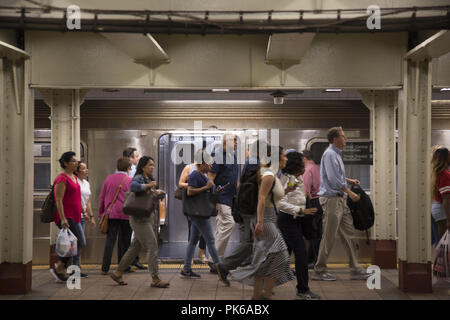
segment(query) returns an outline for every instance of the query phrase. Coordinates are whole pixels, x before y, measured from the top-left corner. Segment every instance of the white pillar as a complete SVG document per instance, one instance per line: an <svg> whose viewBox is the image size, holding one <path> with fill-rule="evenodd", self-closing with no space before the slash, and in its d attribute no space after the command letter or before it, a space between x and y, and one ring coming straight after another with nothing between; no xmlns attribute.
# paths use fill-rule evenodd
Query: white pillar
<svg viewBox="0 0 450 320"><path fill-rule="evenodd" d="M82 92L76 89L45 89L40 90L46 104L50 107L51 111L51 179L52 183L57 176L62 170L58 160L64 152L71 151L75 152L78 159L80 158L80 107L83 102L84 91ZM54 223L50 223L50 268L57 261L57 257L54 251L54 247L59 229Z"/></svg>
<svg viewBox="0 0 450 320"><path fill-rule="evenodd" d="M398 91L362 91L361 94L363 102L370 109L370 136L373 143L373 164L371 167L371 192L370 196L374 206L375 214L375 222L372 230L372 234L374 241L372 241L372 264L377 265L381 268L397 268L396 239L396 199L395 160L396 156L395 139L395 113L397 106Z"/></svg>
<svg viewBox="0 0 450 320"><path fill-rule="evenodd" d="M431 292L431 236L429 175L430 171L429 154L431 139L431 61L426 59L415 61L407 60L404 64L404 80L403 99L399 109L399 164L398 168L399 184L399 233L398 246L399 268L399 286L403 291L426 292Z"/></svg>
<svg viewBox="0 0 450 320"><path fill-rule="evenodd" d="M29 79L30 69L29 60L2 58L0 62L0 162L3 169L0 178L0 294L23 294L31 290L32 255L33 249L33 159L34 109L34 100L32 91L29 87Z"/></svg>

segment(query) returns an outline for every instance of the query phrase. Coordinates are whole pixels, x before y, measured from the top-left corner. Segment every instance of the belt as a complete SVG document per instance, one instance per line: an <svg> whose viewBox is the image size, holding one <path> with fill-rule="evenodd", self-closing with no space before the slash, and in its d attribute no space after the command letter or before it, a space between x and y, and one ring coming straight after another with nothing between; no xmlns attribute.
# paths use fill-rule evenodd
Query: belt
<svg viewBox="0 0 450 320"><path fill-rule="evenodd" d="M337 194L334 196L340 197L344 197L344 194Z"/></svg>

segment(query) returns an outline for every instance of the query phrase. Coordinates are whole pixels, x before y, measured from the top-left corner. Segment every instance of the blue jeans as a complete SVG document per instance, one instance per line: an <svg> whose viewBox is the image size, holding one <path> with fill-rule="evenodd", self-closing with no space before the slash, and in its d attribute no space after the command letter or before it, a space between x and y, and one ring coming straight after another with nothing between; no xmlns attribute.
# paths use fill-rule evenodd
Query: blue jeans
<svg viewBox="0 0 450 320"><path fill-rule="evenodd" d="M191 264L195 249L196 246L201 236L205 239L207 249L214 263L220 263L218 253L215 246L215 241L211 225L209 219L205 219L194 217L188 217L191 223L190 235L190 239L188 245L186 255L184 261L184 270L187 271L191 270Z"/></svg>
<svg viewBox="0 0 450 320"><path fill-rule="evenodd" d="M81 253L81 248L85 247L86 245L86 240L84 231L86 222L84 218L82 218L80 223L75 223L75 227L77 230L78 242L78 246L77 255L72 257L72 264L75 265L79 266L80 257Z"/></svg>

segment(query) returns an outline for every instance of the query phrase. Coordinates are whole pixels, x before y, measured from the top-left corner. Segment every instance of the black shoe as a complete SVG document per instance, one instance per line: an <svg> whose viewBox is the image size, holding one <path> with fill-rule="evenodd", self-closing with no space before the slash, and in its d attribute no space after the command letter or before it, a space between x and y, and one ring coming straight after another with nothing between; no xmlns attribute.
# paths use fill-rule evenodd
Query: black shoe
<svg viewBox="0 0 450 320"><path fill-rule="evenodd" d="M129 273L134 272L131 268L130 266L126 268L124 272L125 273Z"/></svg>
<svg viewBox="0 0 450 320"><path fill-rule="evenodd" d="M134 264L133 265L140 270L147 270L147 267L146 267L139 262L137 262Z"/></svg>
<svg viewBox="0 0 450 320"><path fill-rule="evenodd" d="M202 277L198 274L192 271L193 270L186 271L183 269L182 271L181 269L180 276L182 278L199 278Z"/></svg>
<svg viewBox="0 0 450 320"><path fill-rule="evenodd" d="M208 265L210 268L210 273L217 274L218 274L216 267L216 266L213 262L209 261L208 260Z"/></svg>
<svg viewBox="0 0 450 320"><path fill-rule="evenodd" d="M80 271L80 278L87 278L88 276L89 275ZM75 271L74 271L69 275L71 276L75 274Z"/></svg>
<svg viewBox="0 0 450 320"><path fill-rule="evenodd" d="M228 279L227 278L228 272L221 267L220 264L217 264L215 265L219 279L227 286L230 286L230 283Z"/></svg>

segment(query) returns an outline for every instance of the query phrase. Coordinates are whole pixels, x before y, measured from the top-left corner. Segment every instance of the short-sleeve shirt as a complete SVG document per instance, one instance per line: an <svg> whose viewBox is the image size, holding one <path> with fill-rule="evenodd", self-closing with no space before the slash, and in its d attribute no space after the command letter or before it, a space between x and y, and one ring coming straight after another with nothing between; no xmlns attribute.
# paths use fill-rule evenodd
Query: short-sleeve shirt
<svg viewBox="0 0 450 320"><path fill-rule="evenodd" d="M194 170L189 176L188 181L188 186L194 187L195 188L199 188L203 187L207 184L208 180L208 178L200 172L198 170Z"/></svg>
<svg viewBox="0 0 450 320"><path fill-rule="evenodd" d="M216 187L225 185L228 183L230 184L218 193L218 203L227 205L231 207L233 203L233 199L236 194L237 190L237 184L239 177L239 166L237 163L237 158L235 154L232 158L229 154L222 150L217 152L218 156L222 155L221 163L217 163L217 157L210 170L211 173L216 173L216 177L214 181ZM214 153L212 153L212 157L216 157Z"/></svg>
<svg viewBox="0 0 450 320"><path fill-rule="evenodd" d="M442 196L445 194L450 194L450 171L448 170L444 170L439 176L436 183L437 187L435 193L435 200L441 203L443 202Z"/></svg>
<svg viewBox="0 0 450 320"><path fill-rule="evenodd" d="M58 183L64 183L66 187L62 203L63 201L64 214L66 219L72 219L76 223L81 222L81 189L78 181L74 182L71 178L64 173L60 173L55 180L53 186L54 184L55 188ZM56 210L54 218L54 221L57 225L60 221L59 212ZM56 198L56 192L54 191L55 200Z"/></svg>
<svg viewBox="0 0 450 320"><path fill-rule="evenodd" d="M85 179L82 180L77 177L77 180L80 186L81 192L81 203L82 211L86 212L87 208L87 204L91 194L91 191L89 182Z"/></svg>

